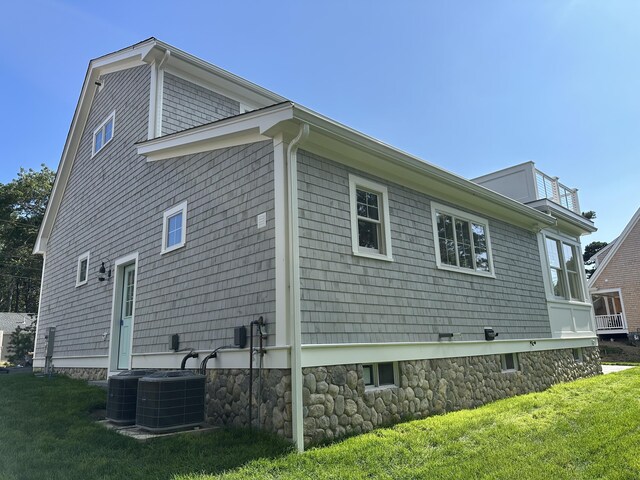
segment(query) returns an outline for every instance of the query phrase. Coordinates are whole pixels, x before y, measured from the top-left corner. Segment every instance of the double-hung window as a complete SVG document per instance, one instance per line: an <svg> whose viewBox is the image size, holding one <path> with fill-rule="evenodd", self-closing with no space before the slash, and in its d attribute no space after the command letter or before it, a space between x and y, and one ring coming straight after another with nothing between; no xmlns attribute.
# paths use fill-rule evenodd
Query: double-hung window
<svg viewBox="0 0 640 480"><path fill-rule="evenodd" d="M432 212L436 250L436 263L439 268L448 269L469 273L489 276L493 276L493 265L490 248L489 229L487 220L465 212L438 204L432 203Z"/></svg>
<svg viewBox="0 0 640 480"><path fill-rule="evenodd" d="M86 284L88 280L88 275L89 261L90 253L86 252L78 257L77 263L76 280L76 287Z"/></svg>
<svg viewBox="0 0 640 480"><path fill-rule="evenodd" d="M115 122L115 110L107 118L94 132L93 137L92 152L92 156L97 154L102 148L112 140L114 134Z"/></svg>
<svg viewBox="0 0 640 480"><path fill-rule="evenodd" d="M546 237L546 242L545 240L550 275L552 292L555 297L563 298L567 300L573 300L582 301L583 299L580 277L581 262L578 261L579 255L575 246L554 238Z"/></svg>
<svg viewBox="0 0 640 480"><path fill-rule="evenodd" d="M385 260L392 260L390 227L389 222L388 192L386 187L362 178L349 175L350 189L351 218L352 234L352 247L354 255L365 256Z"/></svg>
<svg viewBox="0 0 640 480"><path fill-rule="evenodd" d="M161 253L166 253L185 246L186 240L186 229L187 203L186 201L175 206L164 212L163 217L163 229Z"/></svg>

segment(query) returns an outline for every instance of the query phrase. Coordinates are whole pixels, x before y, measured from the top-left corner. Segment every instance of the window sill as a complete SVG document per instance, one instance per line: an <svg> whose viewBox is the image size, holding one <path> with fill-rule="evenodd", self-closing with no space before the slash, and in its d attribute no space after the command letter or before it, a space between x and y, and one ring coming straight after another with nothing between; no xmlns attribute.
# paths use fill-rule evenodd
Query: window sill
<svg viewBox="0 0 640 480"><path fill-rule="evenodd" d="M371 252L362 251L358 251L354 250L353 255L355 256L385 261L389 262L393 262L393 257L382 254Z"/></svg>
<svg viewBox="0 0 640 480"><path fill-rule="evenodd" d="M390 389L395 388L399 388L398 385L392 384L388 384L390 385L386 385L374 386L373 385L367 386L365 384L365 392L376 392Z"/></svg>
<svg viewBox="0 0 640 480"><path fill-rule="evenodd" d="M76 288L83 286L87 284L87 280L86 280L82 282L77 282L75 286L76 286Z"/></svg>
<svg viewBox="0 0 640 480"><path fill-rule="evenodd" d="M515 369L509 369L505 370L501 370L501 373L506 374L515 374L519 372L519 370Z"/></svg>
<svg viewBox="0 0 640 480"><path fill-rule="evenodd" d="M583 301L573 300L568 300L560 297L550 296L552 297L547 297L547 301L551 303L555 303L557 304L574 306L586 308L592 308L592 304Z"/></svg>
<svg viewBox="0 0 640 480"><path fill-rule="evenodd" d="M491 272L480 272L468 269L446 265L441 264L437 263L436 267L440 270L450 271L464 274L471 275L488 278L496 278L495 273Z"/></svg>
<svg viewBox="0 0 640 480"><path fill-rule="evenodd" d="M168 248L164 249L161 250L160 254L162 255L173 252L180 249L185 247L186 245L186 243L181 243L183 244L178 244Z"/></svg>

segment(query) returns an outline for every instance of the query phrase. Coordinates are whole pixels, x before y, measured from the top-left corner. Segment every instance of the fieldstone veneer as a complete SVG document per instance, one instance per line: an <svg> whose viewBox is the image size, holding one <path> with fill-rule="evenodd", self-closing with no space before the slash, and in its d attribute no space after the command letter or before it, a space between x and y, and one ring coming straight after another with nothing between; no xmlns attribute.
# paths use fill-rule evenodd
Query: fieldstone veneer
<svg viewBox="0 0 640 480"><path fill-rule="evenodd" d="M398 386L365 389L362 365L344 365L308 368L303 369L304 434L305 446L345 435L369 431L379 426L393 424L405 419L418 418L460 409L476 407L501 398L543 390L554 384L602 373L597 347L582 348L583 358L581 362L575 360L571 349L518 353L520 370L513 372L502 372L500 355L494 355L428 360L398 361Z"/></svg>

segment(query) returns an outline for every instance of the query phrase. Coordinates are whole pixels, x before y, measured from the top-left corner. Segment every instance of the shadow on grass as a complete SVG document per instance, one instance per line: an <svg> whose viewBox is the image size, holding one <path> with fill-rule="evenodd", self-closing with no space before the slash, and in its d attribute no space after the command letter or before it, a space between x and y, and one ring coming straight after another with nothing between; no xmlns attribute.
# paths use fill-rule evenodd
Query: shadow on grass
<svg viewBox="0 0 640 480"><path fill-rule="evenodd" d="M239 467L253 460L275 458L292 451L292 444L274 435L249 430L221 429L199 434L181 435L158 438L142 443L106 429L94 421L96 409L104 408L106 401L106 391L66 377L40 378L30 375L4 375L0 380L0 443L2 450L0 465L0 478L39 479L86 479L90 478L113 479L168 479L178 475L198 473L215 474Z"/></svg>

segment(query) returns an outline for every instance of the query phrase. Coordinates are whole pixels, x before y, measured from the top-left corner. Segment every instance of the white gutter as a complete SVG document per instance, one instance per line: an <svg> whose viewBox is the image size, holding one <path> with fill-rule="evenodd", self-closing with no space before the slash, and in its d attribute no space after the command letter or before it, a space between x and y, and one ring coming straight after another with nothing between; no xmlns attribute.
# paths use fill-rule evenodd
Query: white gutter
<svg viewBox="0 0 640 480"><path fill-rule="evenodd" d="M300 125L299 133L290 144L287 150L288 178L289 193L288 198L289 230L289 256L290 306L291 332L292 336L291 361L292 416L292 430L294 442L299 452L304 451L303 399L302 392L303 385L302 368L302 351L300 305L300 291L298 213L297 151L300 143L309 136L309 126L306 122Z"/></svg>

